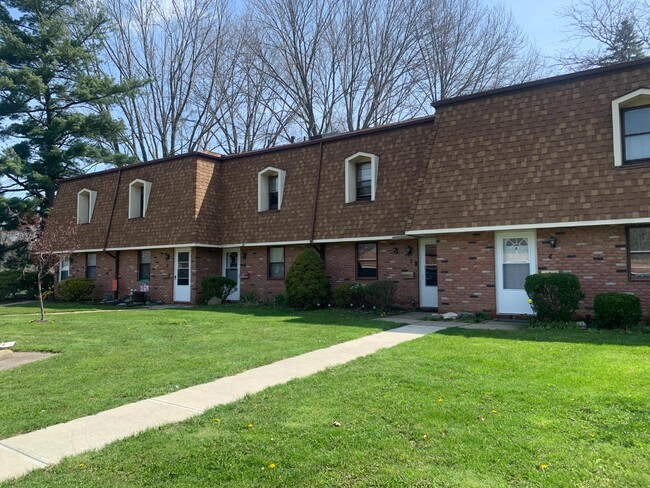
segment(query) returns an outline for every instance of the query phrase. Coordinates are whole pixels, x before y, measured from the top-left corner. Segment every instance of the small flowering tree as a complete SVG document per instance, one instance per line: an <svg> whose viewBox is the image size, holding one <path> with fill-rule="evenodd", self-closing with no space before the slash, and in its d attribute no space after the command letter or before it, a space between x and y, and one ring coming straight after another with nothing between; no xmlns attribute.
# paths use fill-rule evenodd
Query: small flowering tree
<svg viewBox="0 0 650 488"><path fill-rule="evenodd" d="M44 278L47 274L53 272L60 260L69 258L77 237L77 226L75 221L47 226L47 221L35 213L27 216L16 216L20 222L19 232L21 240L26 243L28 249L30 261L34 265L37 276L37 286L40 309L40 322L45 322L45 311L44 304L45 292L43 288Z"/></svg>

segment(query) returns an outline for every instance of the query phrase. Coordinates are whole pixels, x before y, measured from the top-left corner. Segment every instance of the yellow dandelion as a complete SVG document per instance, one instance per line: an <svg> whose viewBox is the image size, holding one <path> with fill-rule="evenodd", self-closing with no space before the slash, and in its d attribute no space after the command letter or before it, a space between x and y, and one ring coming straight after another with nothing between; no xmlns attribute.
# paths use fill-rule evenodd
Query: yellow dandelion
<svg viewBox="0 0 650 488"><path fill-rule="evenodd" d="M444 401L442 397L440 399L439 397L437 401L439 402L443 402Z"/></svg>
<svg viewBox="0 0 650 488"><path fill-rule="evenodd" d="M221 421L221 419L219 418L214 418L214 422L216 423L220 423Z"/></svg>
<svg viewBox="0 0 650 488"><path fill-rule="evenodd" d="M85 468L86 466L85 464L81 463L79 464L79 468Z"/></svg>
<svg viewBox="0 0 650 488"><path fill-rule="evenodd" d="M247 429L252 429L253 427L253 423L248 423L246 426Z"/></svg>
<svg viewBox="0 0 650 488"><path fill-rule="evenodd" d="M276 469L276 467L277 467L275 463L270 463L268 466L269 469Z"/></svg>
<svg viewBox="0 0 650 488"><path fill-rule="evenodd" d="M422 440L426 440L430 437L426 434L424 434L422 438L424 439Z"/></svg>
<svg viewBox="0 0 650 488"><path fill-rule="evenodd" d="M538 469L542 470L543 471L548 469L549 467L549 465L547 464L540 464L539 466L538 464Z"/></svg>
<svg viewBox="0 0 650 488"><path fill-rule="evenodd" d="M494 409L490 411L490 413L495 414L497 413L497 410L494 410Z"/></svg>

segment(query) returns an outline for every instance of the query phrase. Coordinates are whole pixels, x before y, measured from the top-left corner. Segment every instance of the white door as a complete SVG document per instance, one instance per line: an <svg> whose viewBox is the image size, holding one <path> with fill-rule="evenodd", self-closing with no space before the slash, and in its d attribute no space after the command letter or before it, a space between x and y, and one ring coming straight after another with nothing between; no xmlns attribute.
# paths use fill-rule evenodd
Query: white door
<svg viewBox="0 0 650 488"><path fill-rule="evenodd" d="M191 249L187 248L176 248L175 253L174 282L174 302L191 302Z"/></svg>
<svg viewBox="0 0 650 488"><path fill-rule="evenodd" d="M497 314L533 314L524 288L525 279L528 275L536 273L537 268L536 259L536 231L525 231L501 232L495 234L496 266L496 286Z"/></svg>
<svg viewBox="0 0 650 488"><path fill-rule="evenodd" d="M240 299L240 248L228 248L223 250L223 276L233 279L236 283L236 287L230 295L229 294L228 300L237 301Z"/></svg>
<svg viewBox="0 0 650 488"><path fill-rule="evenodd" d="M420 306L426 308L438 308L438 290L437 255L437 246L436 239L419 239L419 246L420 302Z"/></svg>

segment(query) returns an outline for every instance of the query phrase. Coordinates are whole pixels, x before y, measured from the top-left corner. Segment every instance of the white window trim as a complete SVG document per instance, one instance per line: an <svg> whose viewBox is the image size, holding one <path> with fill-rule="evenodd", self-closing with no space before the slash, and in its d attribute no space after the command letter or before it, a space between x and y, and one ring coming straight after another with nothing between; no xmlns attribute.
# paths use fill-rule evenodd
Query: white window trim
<svg viewBox="0 0 650 488"><path fill-rule="evenodd" d="M357 201L356 188L356 164L360 163L371 162L371 201L375 201L376 195L377 180L379 157L374 154L363 152L358 152L345 159L345 203L351 203Z"/></svg>
<svg viewBox="0 0 650 488"><path fill-rule="evenodd" d="M258 212L269 211L269 183L268 178L271 176L278 176L278 210L280 210L282 206L283 195L284 191L284 185L286 178L286 171L281 169L269 166L258 173Z"/></svg>
<svg viewBox="0 0 650 488"><path fill-rule="evenodd" d="M621 115L621 109L637 106L642 106L646 105L650 106L650 88L641 88L620 97L612 101L612 122L613 138L614 160L615 166L619 167L624 164L623 149L622 120Z"/></svg>
<svg viewBox="0 0 650 488"><path fill-rule="evenodd" d="M146 217L146 215L151 188L151 183L140 179L134 179L129 185L129 214L128 212L129 219L136 218L140 218L140 215L136 215L136 204L133 200L134 195L132 190L134 185L142 185L144 193L144 202L142 212L142 218Z"/></svg>
<svg viewBox="0 0 650 488"><path fill-rule="evenodd" d="M97 191L92 190L85 188L78 192L77 197L77 224L85 224L91 222L95 204L96 199ZM88 221L83 223L81 216L81 202L82 194L88 194L88 202L89 206L88 213Z"/></svg>

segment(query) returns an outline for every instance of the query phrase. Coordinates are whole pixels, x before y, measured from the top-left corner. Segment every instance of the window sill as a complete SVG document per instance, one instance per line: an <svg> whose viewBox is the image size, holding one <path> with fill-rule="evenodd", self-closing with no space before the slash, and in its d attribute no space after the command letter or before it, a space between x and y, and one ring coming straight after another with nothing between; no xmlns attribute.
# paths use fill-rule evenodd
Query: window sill
<svg viewBox="0 0 650 488"><path fill-rule="evenodd" d="M142 216L144 217L129 217L128 221L129 220L142 220L146 217Z"/></svg>
<svg viewBox="0 0 650 488"><path fill-rule="evenodd" d="M280 211L279 207L278 209L270 209L258 211L258 213L276 213Z"/></svg>
<svg viewBox="0 0 650 488"><path fill-rule="evenodd" d="M623 162L621 166L617 166L618 169L632 168L650 166L650 159L641 159L643 160L638 160L627 162Z"/></svg>
<svg viewBox="0 0 650 488"><path fill-rule="evenodd" d="M270 281L284 281L285 279L284 277L280 278L277 278L267 277L267 280Z"/></svg>
<svg viewBox="0 0 650 488"><path fill-rule="evenodd" d="M355 200L350 202L346 202L346 205L365 204L373 203L374 201L375 200L367 199L364 199L360 200Z"/></svg>
<svg viewBox="0 0 650 488"><path fill-rule="evenodd" d="M373 281L378 280L378 277L357 277L356 280L359 281Z"/></svg>

